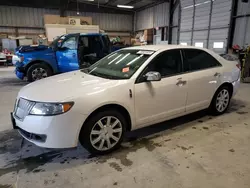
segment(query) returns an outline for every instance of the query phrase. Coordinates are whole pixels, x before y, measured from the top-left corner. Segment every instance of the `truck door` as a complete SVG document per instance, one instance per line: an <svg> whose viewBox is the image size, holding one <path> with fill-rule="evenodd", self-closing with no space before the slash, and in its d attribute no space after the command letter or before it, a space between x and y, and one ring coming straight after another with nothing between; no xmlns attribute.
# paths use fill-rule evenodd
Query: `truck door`
<svg viewBox="0 0 250 188"><path fill-rule="evenodd" d="M58 68L59 72L67 72L77 70L79 69L78 58L77 48L78 46L78 35L70 35L63 41L62 42L60 46L56 52L56 55L58 64Z"/></svg>

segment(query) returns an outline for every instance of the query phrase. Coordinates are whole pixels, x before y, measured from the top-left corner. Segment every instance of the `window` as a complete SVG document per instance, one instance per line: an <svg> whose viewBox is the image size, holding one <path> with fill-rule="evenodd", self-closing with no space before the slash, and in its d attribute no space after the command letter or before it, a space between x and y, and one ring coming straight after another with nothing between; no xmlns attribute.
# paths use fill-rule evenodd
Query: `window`
<svg viewBox="0 0 250 188"><path fill-rule="evenodd" d="M214 67L219 66L220 66L220 64L216 59L206 52L202 50L192 49L184 49L184 71L193 71L205 69Z"/></svg>
<svg viewBox="0 0 250 188"><path fill-rule="evenodd" d="M80 37L80 41L78 42L80 42L80 46L87 47L89 47L89 42L88 37Z"/></svg>
<svg viewBox="0 0 250 188"><path fill-rule="evenodd" d="M74 36L70 37L63 42L62 48L66 48L71 50L75 50L76 48L76 38L77 37Z"/></svg>
<svg viewBox="0 0 250 188"><path fill-rule="evenodd" d="M181 42L180 45L188 46L187 45L187 43L185 42Z"/></svg>
<svg viewBox="0 0 250 188"><path fill-rule="evenodd" d="M160 73L162 77L165 77L174 75L178 74L182 72L182 64L180 50L170 50L162 53L153 59L152 61L148 66L148 67L147 71L155 71Z"/></svg>
<svg viewBox="0 0 250 188"><path fill-rule="evenodd" d="M104 46L104 52L109 53L110 51L110 41L108 36L107 35L103 35L102 38Z"/></svg>
<svg viewBox="0 0 250 188"><path fill-rule="evenodd" d="M149 55L149 51L143 52L145 51L133 50L120 50L122 51L115 52L107 56L100 60L96 63L88 68L87 72L92 75L101 77L109 79L129 79L140 67L154 52L153 50Z"/></svg>
<svg viewBox="0 0 250 188"><path fill-rule="evenodd" d="M214 42L213 44L213 48L216 49L222 49L224 46L224 42Z"/></svg>
<svg viewBox="0 0 250 188"><path fill-rule="evenodd" d="M196 42L195 45L196 47L200 47L203 48L203 42Z"/></svg>

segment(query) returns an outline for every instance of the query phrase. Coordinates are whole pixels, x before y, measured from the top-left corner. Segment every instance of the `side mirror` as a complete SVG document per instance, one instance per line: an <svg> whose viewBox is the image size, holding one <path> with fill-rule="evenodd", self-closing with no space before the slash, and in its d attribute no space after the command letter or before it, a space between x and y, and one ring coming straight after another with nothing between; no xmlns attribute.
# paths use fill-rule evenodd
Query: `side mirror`
<svg viewBox="0 0 250 188"><path fill-rule="evenodd" d="M161 74L158 72L150 71L152 72L148 72L145 76L147 81L160 81L161 79Z"/></svg>

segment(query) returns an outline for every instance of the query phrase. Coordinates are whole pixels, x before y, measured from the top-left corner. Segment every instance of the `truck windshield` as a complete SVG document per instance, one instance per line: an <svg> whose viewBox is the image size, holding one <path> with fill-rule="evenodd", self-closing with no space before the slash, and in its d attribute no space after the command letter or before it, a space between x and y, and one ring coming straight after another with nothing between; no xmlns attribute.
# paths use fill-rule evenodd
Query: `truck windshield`
<svg viewBox="0 0 250 188"><path fill-rule="evenodd" d="M111 79L128 79L132 77L132 76L140 67L154 52L155 51L134 50L120 50L122 51L115 52L111 54L100 60L96 63L87 69L83 70L83 71L88 73L88 74L104 78Z"/></svg>

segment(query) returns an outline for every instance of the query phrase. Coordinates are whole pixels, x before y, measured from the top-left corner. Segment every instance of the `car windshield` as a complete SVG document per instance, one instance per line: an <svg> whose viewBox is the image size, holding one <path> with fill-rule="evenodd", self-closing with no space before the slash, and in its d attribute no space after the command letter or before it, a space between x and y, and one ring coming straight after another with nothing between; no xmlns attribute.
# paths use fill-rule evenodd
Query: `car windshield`
<svg viewBox="0 0 250 188"><path fill-rule="evenodd" d="M86 69L82 70L84 72L88 73L88 74L100 77L110 79L129 79L140 67L154 52L155 51L137 50L120 50L122 51L115 52L98 61L98 62Z"/></svg>

